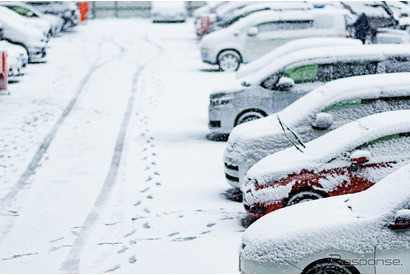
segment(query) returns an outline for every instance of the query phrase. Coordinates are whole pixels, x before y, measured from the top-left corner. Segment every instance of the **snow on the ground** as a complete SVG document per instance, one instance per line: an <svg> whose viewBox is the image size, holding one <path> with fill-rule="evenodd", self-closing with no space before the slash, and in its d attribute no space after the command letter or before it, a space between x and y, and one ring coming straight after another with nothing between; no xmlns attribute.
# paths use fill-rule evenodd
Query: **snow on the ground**
<svg viewBox="0 0 410 275"><path fill-rule="evenodd" d="M0 214L0 272L5 273L238 273L238 250L243 230L240 220L244 215L242 204L228 200L222 195L229 187L224 178L222 155L226 143L208 140L207 115L209 93L215 88L234 79L234 74L215 72L201 61L192 21L182 24L153 24L147 19L106 19L90 21L71 32L50 40L47 63L29 65L24 76L10 86L11 95L0 98L2 119L0 123Z"/></svg>

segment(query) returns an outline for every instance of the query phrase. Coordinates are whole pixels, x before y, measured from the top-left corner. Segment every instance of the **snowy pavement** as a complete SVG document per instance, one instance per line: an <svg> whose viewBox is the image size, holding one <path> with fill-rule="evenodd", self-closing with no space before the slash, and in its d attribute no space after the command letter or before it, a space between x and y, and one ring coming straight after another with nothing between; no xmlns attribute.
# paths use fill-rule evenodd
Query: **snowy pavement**
<svg viewBox="0 0 410 275"><path fill-rule="evenodd" d="M10 85L11 96L0 97L2 120L0 124L0 214L0 273L238 273L238 250L244 229L241 225L241 219L245 214L242 204L228 200L222 195L229 187L224 178L222 155L226 143L208 140L207 115L209 93L215 88L232 80L235 75L228 73L216 73L201 61L192 21L182 24L153 24L147 19L107 19L91 21L78 27L72 32L51 40L46 64L31 64L19 82Z"/></svg>

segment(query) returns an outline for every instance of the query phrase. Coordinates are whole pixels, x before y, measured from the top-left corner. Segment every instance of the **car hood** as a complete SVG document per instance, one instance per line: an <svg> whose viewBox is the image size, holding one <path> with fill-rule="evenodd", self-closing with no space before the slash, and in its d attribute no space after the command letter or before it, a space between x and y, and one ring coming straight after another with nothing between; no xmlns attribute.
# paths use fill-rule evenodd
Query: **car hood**
<svg viewBox="0 0 410 275"><path fill-rule="evenodd" d="M225 161L226 162L232 165L237 165L237 160L246 159L249 164L253 164L256 161L268 155L288 147L292 147L292 143L286 137L281 127L277 118L277 114L274 114L267 117L236 126L230 133L224 155ZM286 129L286 134L292 141L296 142L294 136ZM294 130L292 124L286 123L292 130Z"/></svg>
<svg viewBox="0 0 410 275"><path fill-rule="evenodd" d="M236 81L233 82L225 85L219 86L218 91L215 91L210 94L210 99L214 99L228 96L232 96L243 91L244 89L245 88Z"/></svg>
<svg viewBox="0 0 410 275"><path fill-rule="evenodd" d="M351 210L346 202L350 195L340 196L307 202L284 208L264 216L249 227L243 235L243 246L242 257L250 260L262 262L291 262L295 263L308 256L323 251L348 251L361 254L373 252L376 244L375 236L380 235L385 220L372 216L363 216Z"/></svg>

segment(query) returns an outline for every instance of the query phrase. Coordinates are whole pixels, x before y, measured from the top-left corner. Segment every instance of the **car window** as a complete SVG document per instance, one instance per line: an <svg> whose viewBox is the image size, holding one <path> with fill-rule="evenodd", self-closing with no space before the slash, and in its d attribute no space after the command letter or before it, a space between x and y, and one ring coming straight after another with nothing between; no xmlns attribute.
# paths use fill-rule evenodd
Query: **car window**
<svg viewBox="0 0 410 275"><path fill-rule="evenodd" d="M285 21L265 22L254 26L258 28L258 32L268 32L282 30L290 30L303 29L312 28L313 24L313 21L309 20L298 20L294 21Z"/></svg>
<svg viewBox="0 0 410 275"><path fill-rule="evenodd" d="M325 108L321 111L332 115L333 119L333 123L331 129L337 128L345 124L360 118L370 115L374 114L388 111L403 110L410 109L410 97L396 97L392 98L387 98L365 99L358 99L348 100L336 103L329 106ZM311 121L314 121L315 117L312 114Z"/></svg>
<svg viewBox="0 0 410 275"><path fill-rule="evenodd" d="M400 157L402 158L409 159L410 157L410 133L405 133L401 134L395 134L382 137L368 142L356 148L356 149L365 150L371 152L376 162L379 157L388 156L392 156L396 159Z"/></svg>
<svg viewBox="0 0 410 275"><path fill-rule="evenodd" d="M363 75L372 74L376 74L377 70L377 63L375 62L352 62L350 63L338 62L333 65L332 78L333 80L346 77Z"/></svg>
<svg viewBox="0 0 410 275"><path fill-rule="evenodd" d="M387 73L404 72L409 72L410 70L410 56L401 56L399 57L394 57L390 58L385 62L386 66L386 71Z"/></svg>
<svg viewBox="0 0 410 275"><path fill-rule="evenodd" d="M26 16L27 14L28 12L29 14L30 10L26 8L18 6L11 6L10 8L16 12L17 13L21 15ZM33 17L36 17L34 14Z"/></svg>
<svg viewBox="0 0 410 275"><path fill-rule="evenodd" d="M289 69L285 70L284 73L285 76L293 79L296 85L297 84L302 83L319 81L326 82L330 80L330 74L331 70L328 69L330 65L314 64L310 64L312 65L307 65Z"/></svg>

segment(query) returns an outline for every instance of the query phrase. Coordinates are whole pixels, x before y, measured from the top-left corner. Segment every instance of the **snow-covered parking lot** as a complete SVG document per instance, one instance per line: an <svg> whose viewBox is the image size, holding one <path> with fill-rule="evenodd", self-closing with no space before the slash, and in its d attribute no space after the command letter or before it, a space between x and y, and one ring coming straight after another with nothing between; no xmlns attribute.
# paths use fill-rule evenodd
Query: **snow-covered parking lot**
<svg viewBox="0 0 410 275"><path fill-rule="evenodd" d="M0 123L0 214L0 273L238 273L238 251L244 229L240 220L246 215L242 204L226 199L223 194L230 188L224 178L222 155L226 143L207 139L209 92L234 78L233 73L217 73L210 67L202 63L192 20L182 24L152 24L149 19L106 19L94 20L50 41L47 62L30 65L21 80L9 85L11 95L0 97L2 119Z"/></svg>

